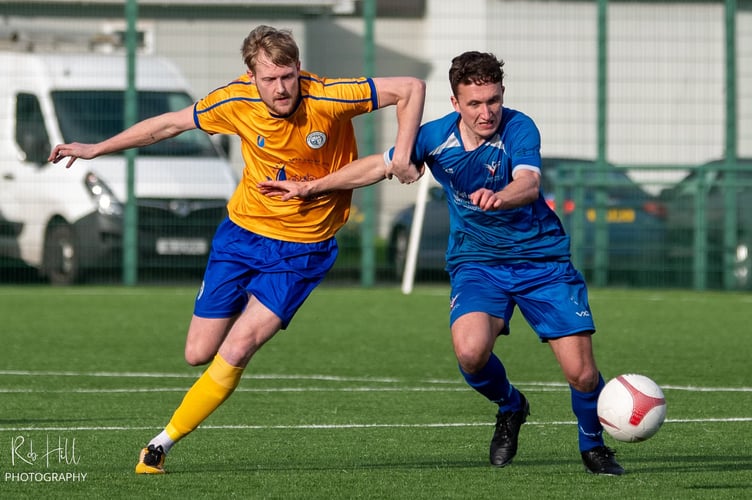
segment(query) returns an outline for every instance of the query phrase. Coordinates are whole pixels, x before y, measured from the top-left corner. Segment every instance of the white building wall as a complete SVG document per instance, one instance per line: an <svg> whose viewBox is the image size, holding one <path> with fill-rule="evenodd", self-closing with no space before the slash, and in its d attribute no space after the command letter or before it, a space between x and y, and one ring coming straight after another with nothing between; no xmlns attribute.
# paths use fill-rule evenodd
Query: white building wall
<svg viewBox="0 0 752 500"><path fill-rule="evenodd" d="M597 24L595 3L582 2L542 2L513 1L509 2L490 2L492 7L488 20L489 44L493 52L505 61L505 106L523 111L536 121L542 136L542 153L549 156L595 157L596 151L596 87Z"/></svg>
<svg viewBox="0 0 752 500"><path fill-rule="evenodd" d="M505 60L505 105L528 113L541 128L543 155L594 158L597 150L596 107L597 85L597 1L499 0L427 0L424 19L377 18L375 29L376 44L408 59L420 60L428 67L425 121L438 118L451 110L447 74L451 58L466 50L490 51ZM725 147L725 116L724 9L722 1L694 2L681 3L669 2L610 2L608 9L608 109L607 154L610 161L623 165L693 165L721 157ZM306 31L326 29L327 21L362 37L363 19L332 16L329 20L239 18L235 20L142 20L151 31L150 46L155 53L172 58L188 78L197 97L243 72L239 44L251 28L262 23L291 28L300 42L304 67L318 72L325 55L307 53ZM740 9L737 16L738 122L739 156L752 156L752 12ZM14 23L44 31L64 30L97 31L104 25L122 23L122 19L53 20L40 17L25 19L7 18L0 19L0 29ZM415 186L403 186L393 180L378 187L382 210L379 219L379 234L384 237L394 213L415 200ZM397 130L393 113L388 110L380 114L379 149L388 148ZM648 183L673 182L684 174L680 171L659 171L651 174L639 171L632 175ZM362 59L348 62L352 74L362 74ZM232 160L239 167L239 153Z"/></svg>
<svg viewBox="0 0 752 500"><path fill-rule="evenodd" d="M607 160L620 165L663 166L695 165L724 156L725 144L724 3L611 2L608 7ZM525 112L535 119L542 133L543 155L594 158L597 152L597 3L576 1L477 0L458 2L428 0L424 46L434 71L429 75L425 120L437 118L450 110L447 72L451 58L465 50L490 51L505 60L505 105ZM739 10L737 19L738 53L738 147L740 156L752 156L752 13ZM654 193L680 179L687 171L674 168L654 171L632 170L631 175ZM384 213L381 230L385 235L388 217L414 198L415 187L399 187L384 183Z"/></svg>
<svg viewBox="0 0 752 500"><path fill-rule="evenodd" d="M424 122L441 117L453 110L450 101L451 90L448 80L448 71L453 57L467 50L486 50L487 44L486 21L488 1L484 0L465 0L461 2L447 1L428 1L426 18L423 22L423 38L420 44L422 51L416 52L410 44L404 44L402 50L413 49L413 55L423 57L430 63L431 69L426 79L426 101L424 111ZM381 211L379 219L379 235L387 238L391 221L399 210L415 201L419 184L402 185L394 179L382 183L380 187ZM379 25L389 22L379 20ZM378 43L382 43L382 39L378 37Z"/></svg>

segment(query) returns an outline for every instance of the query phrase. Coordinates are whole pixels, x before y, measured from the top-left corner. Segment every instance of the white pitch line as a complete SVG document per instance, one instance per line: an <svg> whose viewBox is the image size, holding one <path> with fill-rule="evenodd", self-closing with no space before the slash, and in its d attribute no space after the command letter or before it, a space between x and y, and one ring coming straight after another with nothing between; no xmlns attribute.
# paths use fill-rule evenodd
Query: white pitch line
<svg viewBox="0 0 752 500"><path fill-rule="evenodd" d="M447 388L443 387L293 387L251 388L237 387L234 392L265 393L290 392L464 392L468 389L464 387ZM38 393L47 394L79 394L133 393L186 392L187 387L163 387L159 388L109 388L105 389L95 388L43 389L0 388L0 394L34 394Z"/></svg>
<svg viewBox="0 0 752 500"><path fill-rule="evenodd" d="M290 380L361 383L396 384L404 384L457 385L465 387L464 383L459 379L438 379L408 380L389 377L351 377L317 374L304 375L300 374L258 374L251 373L243 375L243 380L264 380L273 381L277 380L292 381ZM196 379L201 372L191 373L127 372L114 372L96 371L92 372L66 371L0 370L0 376L39 377L124 378L159 378ZM752 387L708 387L661 384L663 390L674 390L696 392L752 392ZM568 388L567 384L562 382L555 382L533 381L524 382L514 381L515 385L520 387L557 388Z"/></svg>
<svg viewBox="0 0 752 500"><path fill-rule="evenodd" d="M662 390L663 389L684 391L697 392L752 392L752 387L710 387L688 386L661 385Z"/></svg>
<svg viewBox="0 0 752 500"><path fill-rule="evenodd" d="M407 423L385 424L374 423L368 424L316 424L294 425L202 425L198 428L205 430L329 430L399 428L448 428L471 427L492 427L494 422L455 422L433 423L419 423L411 424ZM0 427L0 432L69 432L84 431L95 432L157 430L161 428L154 426L81 426L57 427L51 426L41 427L27 426L25 427ZM729 418L686 419L667 419L664 423L671 424L702 423L743 423L752 422L752 417L731 417ZM540 426L565 426L576 425L576 421L556 421L544 422L528 421L525 425Z"/></svg>
<svg viewBox="0 0 752 500"><path fill-rule="evenodd" d="M237 387L234 392L256 393L333 392L353 393L384 392L464 392L468 390L466 386L448 387L412 387L408 386L398 387L393 386L389 387ZM188 387L121 388L85 388L51 389L0 388L0 394L109 394L185 392ZM711 388L673 387L674 390L697 392L750 392L750 388ZM521 383L515 386L525 388L525 392L563 392L566 388L548 388Z"/></svg>
<svg viewBox="0 0 752 500"><path fill-rule="evenodd" d="M200 376L201 372L189 373L130 372L111 372L45 371L9 370L0 370L0 376L58 377L81 377L104 378L187 378L194 379ZM245 374L242 379L273 380L311 380L344 382L400 383L400 379L379 377L347 377L317 374L311 375L279 374Z"/></svg>

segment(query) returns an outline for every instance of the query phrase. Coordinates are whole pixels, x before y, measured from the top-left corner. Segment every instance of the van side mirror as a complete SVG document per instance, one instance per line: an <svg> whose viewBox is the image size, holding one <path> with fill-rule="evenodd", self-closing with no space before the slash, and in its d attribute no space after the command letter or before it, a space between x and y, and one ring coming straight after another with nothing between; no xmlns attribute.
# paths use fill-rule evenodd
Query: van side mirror
<svg viewBox="0 0 752 500"><path fill-rule="evenodd" d="M16 127L15 134L16 142L23 152L25 156L25 161L40 165L44 165L47 161L50 149L50 143L41 108L37 97L33 94L19 93L16 97Z"/></svg>
<svg viewBox="0 0 752 500"><path fill-rule="evenodd" d="M47 160L51 147L46 135L42 136L31 133L26 133L22 135L19 146L20 146L25 155L25 161L41 166L47 163Z"/></svg>

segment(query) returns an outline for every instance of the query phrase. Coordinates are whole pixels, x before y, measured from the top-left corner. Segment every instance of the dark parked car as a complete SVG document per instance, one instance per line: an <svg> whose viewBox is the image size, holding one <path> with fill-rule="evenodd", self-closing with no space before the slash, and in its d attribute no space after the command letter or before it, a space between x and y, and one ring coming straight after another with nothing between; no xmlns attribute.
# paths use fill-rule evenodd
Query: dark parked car
<svg viewBox="0 0 752 500"><path fill-rule="evenodd" d="M542 190L550 206L556 210L572 239L573 258L579 269L588 274L593 272L596 259L596 226L599 186L603 186L602 211L605 216L606 245L604 253L608 260L608 282L628 280L631 284L656 279L663 269L666 209L659 200L645 191L627 175L625 171L610 165L603 176L594 161L568 158L543 158ZM418 254L417 270L421 273L443 271L445 262L444 256L449 235L448 209L442 187L431 187ZM391 226L388 254L395 273L400 277L404 269L414 206L410 206L398 213ZM559 203L555 196L560 196L563 201Z"/></svg>
<svg viewBox="0 0 752 500"><path fill-rule="evenodd" d="M695 251L707 257L705 273L699 273L708 288L719 288L724 286L724 260L723 253L727 212L725 205L727 193L736 199L735 245L730 249L733 254L733 263L730 286L734 288L752 289L752 256L749 251L752 246L752 157L738 160L733 170L737 178L729 180L729 169L724 168L725 160L714 161L697 168L673 187L662 192L661 197L670 210L667 225L667 259L677 284L688 286L694 285ZM695 242L696 235L704 223L707 238ZM698 202L705 216L696 217Z"/></svg>

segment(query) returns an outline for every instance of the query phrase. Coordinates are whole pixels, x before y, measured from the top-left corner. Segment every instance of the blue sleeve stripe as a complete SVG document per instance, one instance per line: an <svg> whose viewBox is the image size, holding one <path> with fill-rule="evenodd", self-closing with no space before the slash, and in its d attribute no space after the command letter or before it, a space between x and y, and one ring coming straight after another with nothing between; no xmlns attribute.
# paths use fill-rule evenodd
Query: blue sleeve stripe
<svg viewBox="0 0 752 500"><path fill-rule="evenodd" d="M372 78L368 78L367 81L371 89L371 93L372 109L374 110L379 109L378 95L377 92L375 85Z"/></svg>
<svg viewBox="0 0 752 500"><path fill-rule="evenodd" d="M362 85L370 82L372 78L367 78L364 80L360 77L346 80L342 79L325 83L324 81L319 79L313 78L307 75L302 75L301 73L300 78L302 80L306 80L320 83L324 86L347 85Z"/></svg>
<svg viewBox="0 0 752 500"><path fill-rule="evenodd" d="M360 103L370 101L372 102L372 109L378 109L378 100L375 87L371 78L364 80L352 80L328 83L327 85L340 85L344 84L349 85L355 84L360 85L368 84L371 89L371 97L367 98L353 100L309 95L302 95L303 98L320 101L324 101L348 103ZM203 113L210 111L217 107L230 102L237 101L241 101L257 103L262 102L262 98L235 97L222 100L202 110L198 110L198 102L194 106L194 122L198 128L200 128L198 116ZM233 81L227 85L253 85L249 82ZM301 76L301 78L310 78Z"/></svg>
<svg viewBox="0 0 752 500"><path fill-rule="evenodd" d="M200 125L198 118L198 114L197 107L198 103L195 103L193 109L193 117L194 123L198 129L203 130Z"/></svg>
<svg viewBox="0 0 752 500"><path fill-rule="evenodd" d="M337 99L316 97L311 95L305 95L304 98L310 98L316 100L327 100L339 102L347 102L351 103L371 101L372 109L375 110L379 108L377 91L373 79L369 77L364 79L341 80L332 82L324 83L320 80L307 76L301 75L300 79L305 79L311 81L316 81L321 83L326 87L340 85L368 85L370 88L371 97L367 99L351 100Z"/></svg>
<svg viewBox="0 0 752 500"><path fill-rule="evenodd" d="M198 101L194 106L194 122L199 129L203 130L199 122L199 115L207 112L212 110L217 107L232 101L242 101L257 102L261 102L261 98L243 98L237 97L223 100L216 103L202 110L198 110Z"/></svg>
<svg viewBox="0 0 752 500"><path fill-rule="evenodd" d="M237 101L257 102L261 102L261 98L259 98L233 97L235 98L226 99L218 102L200 111L196 110L195 114L199 114L207 112L217 107L230 102Z"/></svg>
<svg viewBox="0 0 752 500"><path fill-rule="evenodd" d="M326 101L348 103L357 103L371 101L373 98L367 98L351 100L327 97L323 97L310 95L304 95L303 98L308 99L319 101Z"/></svg>

